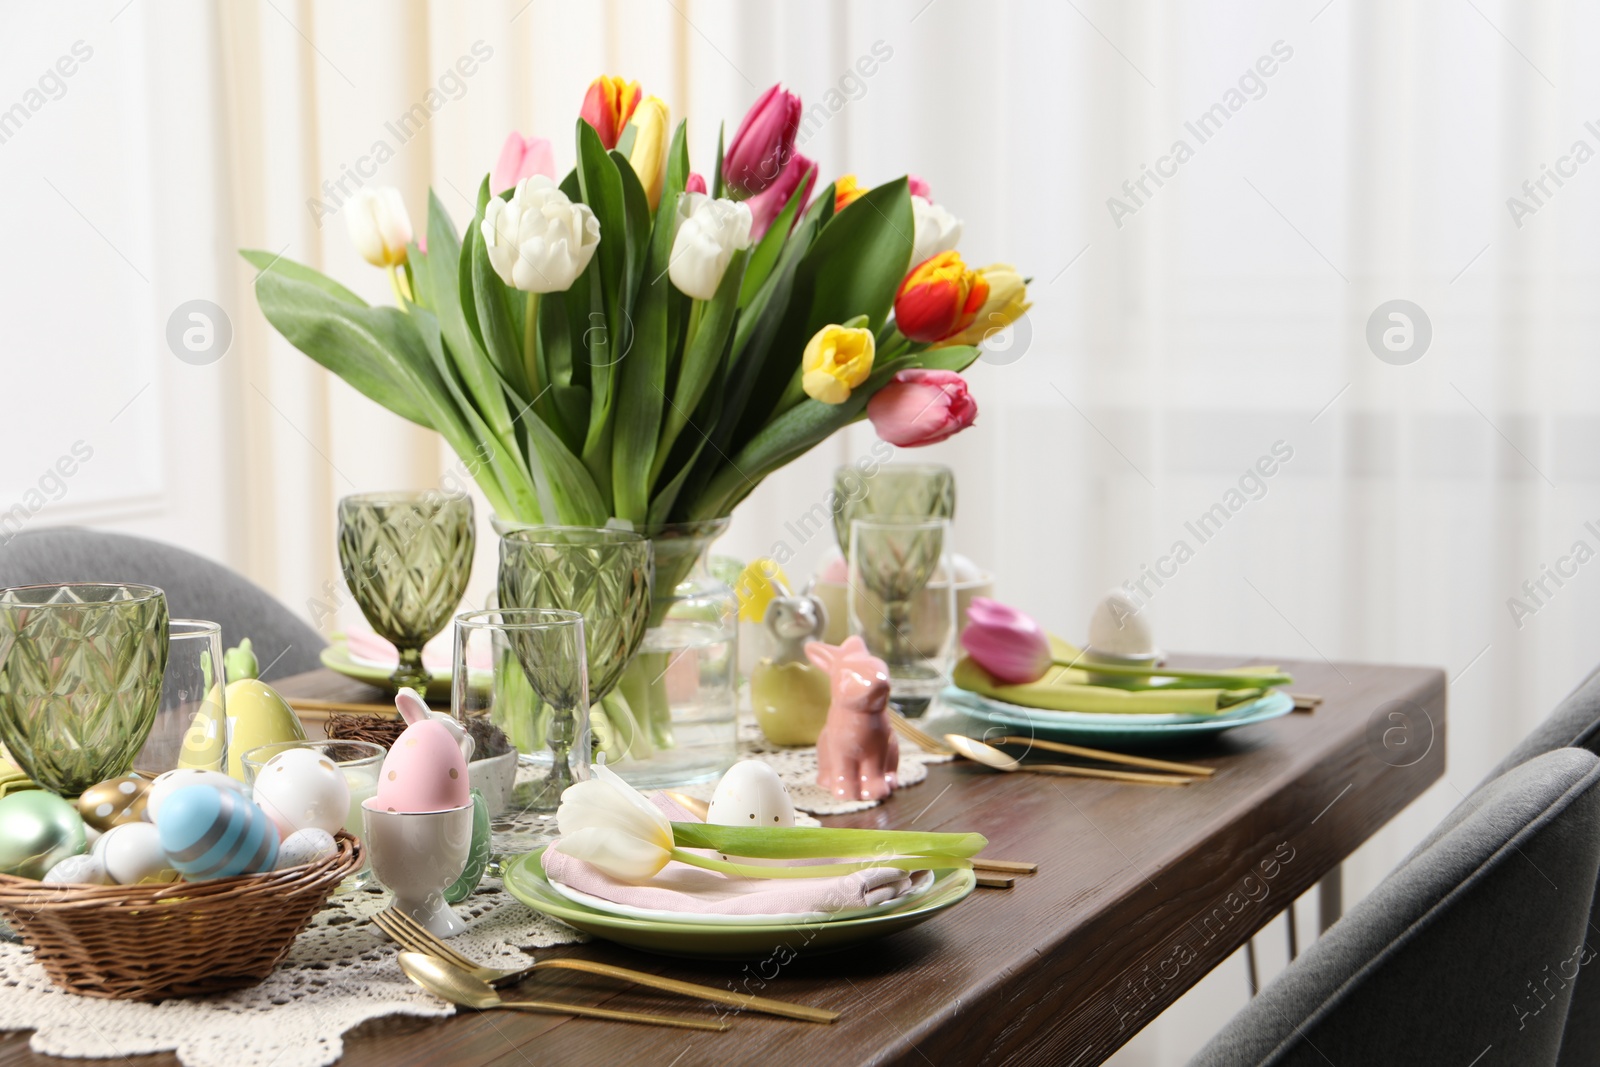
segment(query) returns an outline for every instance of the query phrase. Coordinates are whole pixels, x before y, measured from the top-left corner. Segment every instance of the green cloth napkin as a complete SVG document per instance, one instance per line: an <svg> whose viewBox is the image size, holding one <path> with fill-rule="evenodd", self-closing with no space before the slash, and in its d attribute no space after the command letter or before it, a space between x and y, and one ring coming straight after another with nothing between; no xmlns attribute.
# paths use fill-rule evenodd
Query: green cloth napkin
<svg viewBox="0 0 1600 1067"><path fill-rule="evenodd" d="M25 773L6 760L0 758L0 798L15 792L39 788L37 784L31 781Z"/></svg>
<svg viewBox="0 0 1600 1067"><path fill-rule="evenodd" d="M955 666L951 680L956 687L985 697L1025 707L1056 711L1104 714L1216 714L1238 704L1259 698L1265 691L1262 687L1231 689L1166 686L1151 688L1091 685L1086 670L1053 666L1040 681L1019 685L1003 684L965 655ZM1052 654L1059 659L1077 659L1082 651L1060 639L1051 636ZM1278 673L1273 666L1250 666L1228 671L1242 675Z"/></svg>

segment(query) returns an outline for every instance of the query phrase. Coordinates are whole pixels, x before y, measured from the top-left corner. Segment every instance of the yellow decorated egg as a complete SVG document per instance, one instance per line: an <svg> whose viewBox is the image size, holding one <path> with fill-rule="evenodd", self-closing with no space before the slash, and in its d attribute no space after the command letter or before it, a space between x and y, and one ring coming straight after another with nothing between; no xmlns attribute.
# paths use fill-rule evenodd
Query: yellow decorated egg
<svg viewBox="0 0 1600 1067"><path fill-rule="evenodd" d="M226 691L226 708L229 731L228 774L239 781L245 780L242 758L245 753L264 745L307 739L306 731L290 705L270 685L253 678L246 678L228 684Z"/></svg>

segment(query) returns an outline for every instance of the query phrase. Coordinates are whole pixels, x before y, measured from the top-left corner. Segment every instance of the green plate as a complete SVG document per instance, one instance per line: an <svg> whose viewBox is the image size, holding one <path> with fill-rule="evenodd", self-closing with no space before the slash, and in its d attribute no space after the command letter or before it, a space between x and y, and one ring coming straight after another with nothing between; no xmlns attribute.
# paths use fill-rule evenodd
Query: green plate
<svg viewBox="0 0 1600 1067"><path fill-rule="evenodd" d="M324 667L393 694L397 689L390 681L391 670L363 663L359 663L352 659L345 643L336 637L320 654L320 659ZM450 702L452 681L450 673L432 673L425 694L427 700L443 703Z"/></svg>
<svg viewBox="0 0 1600 1067"><path fill-rule="evenodd" d="M600 938L659 955L712 959L739 960L764 957L782 948L801 956L838 951L912 927L961 902L974 890L977 880L970 869L937 871L934 886L902 910L838 921L754 926L720 926L689 923L668 923L611 915L579 904L561 895L550 885L540 861L544 848L517 857L506 869L503 882L508 892L531 908Z"/></svg>

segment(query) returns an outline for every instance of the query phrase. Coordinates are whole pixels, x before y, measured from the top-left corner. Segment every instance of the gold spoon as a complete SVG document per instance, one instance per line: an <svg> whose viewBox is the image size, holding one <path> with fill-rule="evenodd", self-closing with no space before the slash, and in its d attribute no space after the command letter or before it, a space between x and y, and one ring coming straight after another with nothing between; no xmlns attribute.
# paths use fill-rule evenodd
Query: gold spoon
<svg viewBox="0 0 1600 1067"><path fill-rule="evenodd" d="M953 733L944 735L945 741L961 755L995 769L1006 772L1023 771L1102 779L1143 784L1174 785L1188 785L1195 779L1190 777L1168 774L1158 774L1050 764L1025 764L995 747L965 736Z"/></svg>
<svg viewBox="0 0 1600 1067"><path fill-rule="evenodd" d="M438 957L403 951L399 956L400 967L415 984L441 998L456 1004L480 1010L499 1008L541 1013L590 1017L613 1021L712 1031L726 1031L731 1024L721 1021L705 1021L652 1015L547 1001L504 1001L489 984Z"/></svg>

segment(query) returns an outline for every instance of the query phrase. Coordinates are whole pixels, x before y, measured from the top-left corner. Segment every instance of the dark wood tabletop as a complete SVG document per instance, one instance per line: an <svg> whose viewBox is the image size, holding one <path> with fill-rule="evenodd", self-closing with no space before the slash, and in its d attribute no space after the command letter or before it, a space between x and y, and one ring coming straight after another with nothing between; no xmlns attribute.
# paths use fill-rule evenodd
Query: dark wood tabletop
<svg viewBox="0 0 1600 1067"><path fill-rule="evenodd" d="M826 818L829 825L981 832L989 838L988 857L1036 861L1040 870L1007 890L980 889L963 904L913 929L843 953L778 963L679 962L597 942L540 951L542 956L576 956L839 1010L839 1022L822 1026L744 1014L727 1033L662 1030L590 1020L509 1012L466 1013L439 1021L394 1017L368 1023L347 1035L343 1066L366 1067L652 1063L661 1067L768 1062L816 1064L1093 1064L1101 1062L1424 791L1444 772L1446 681L1438 669L1318 662L1283 663L1296 679L1293 690L1322 695L1319 708L1236 730L1170 755L1217 768L1216 776L1182 788L991 772L965 763L931 766L928 780L863 813ZM596 978L552 972L530 978L521 994L667 1014L696 1012L674 998ZM278 683L284 694L356 701L382 699L373 691L321 670ZM0 1066L69 1062L30 1053L24 1032L0 1034ZM1224 666L1245 660L1180 656L1187 666ZM169 1055L122 1062L174 1064Z"/></svg>

